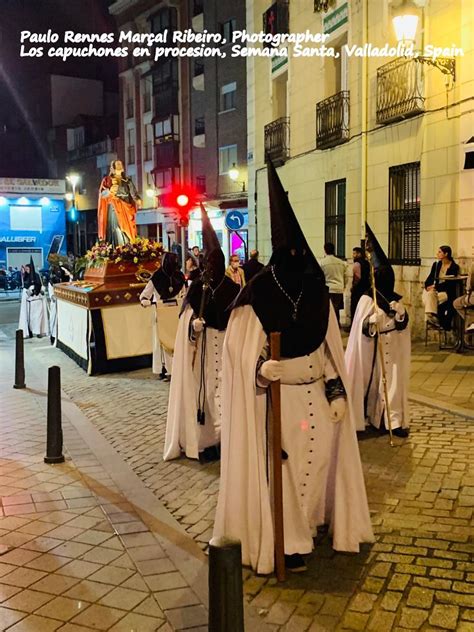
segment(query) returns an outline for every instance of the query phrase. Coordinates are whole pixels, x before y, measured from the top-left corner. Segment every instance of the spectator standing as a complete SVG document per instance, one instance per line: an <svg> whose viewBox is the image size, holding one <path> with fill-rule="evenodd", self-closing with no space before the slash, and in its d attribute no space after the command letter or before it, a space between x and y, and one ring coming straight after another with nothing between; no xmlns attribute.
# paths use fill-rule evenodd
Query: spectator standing
<svg viewBox="0 0 474 632"><path fill-rule="evenodd" d="M234 254L230 258L229 265L226 270L226 275L235 283L242 289L245 286L246 282L243 269L240 266L240 260L238 256Z"/></svg>
<svg viewBox="0 0 474 632"><path fill-rule="evenodd" d="M351 292L351 320L353 321L357 306L359 300L364 293L371 288L370 271L370 265L361 247L353 247L353 276Z"/></svg>
<svg viewBox="0 0 474 632"><path fill-rule="evenodd" d="M250 251L250 255L249 259L242 267L244 274L246 283L248 283L252 277L253 277L264 268L264 265L258 260L259 256L258 250L254 250Z"/></svg>
<svg viewBox="0 0 474 632"><path fill-rule="evenodd" d="M329 297L335 310L338 322L340 325L340 311L343 307L344 299L343 301L345 287L347 278L347 264L339 258L335 256L335 245L327 241L324 245L325 257L319 262L325 277L326 284L329 290Z"/></svg>

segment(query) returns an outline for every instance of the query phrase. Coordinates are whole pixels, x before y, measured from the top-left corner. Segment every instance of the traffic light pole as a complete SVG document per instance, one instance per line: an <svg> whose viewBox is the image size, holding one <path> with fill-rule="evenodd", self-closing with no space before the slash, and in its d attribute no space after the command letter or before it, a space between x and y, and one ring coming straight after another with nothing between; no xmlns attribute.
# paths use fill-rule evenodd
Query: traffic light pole
<svg viewBox="0 0 474 632"><path fill-rule="evenodd" d="M181 237L182 265L182 269L185 274L186 272L186 257L185 236L185 228L182 224L181 227Z"/></svg>

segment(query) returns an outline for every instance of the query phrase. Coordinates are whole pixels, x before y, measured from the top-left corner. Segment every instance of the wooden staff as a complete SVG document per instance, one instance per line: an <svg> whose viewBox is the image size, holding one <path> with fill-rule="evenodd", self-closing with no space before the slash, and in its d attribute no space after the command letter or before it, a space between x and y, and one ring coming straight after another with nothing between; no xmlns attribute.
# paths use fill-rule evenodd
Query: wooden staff
<svg viewBox="0 0 474 632"><path fill-rule="evenodd" d="M280 381L273 381L270 386L271 392L272 420L273 476L273 498L274 520L274 540L275 562L276 574L278 581L285 581L284 536L283 513L282 463L281 426L281 398ZM271 360L280 360L280 332L272 332L270 335L270 342Z"/></svg>
<svg viewBox="0 0 474 632"><path fill-rule="evenodd" d="M384 387L385 406L387 415L389 435L390 446L394 447L393 439L390 407L389 402L388 392L385 363L382 345L382 341L380 331L378 320L376 320L377 344L381 366L383 389ZM369 261L371 273L371 279L374 303L377 315L378 306L377 295L377 291L375 283L375 278L374 267L371 256L369 251L367 251L367 256Z"/></svg>

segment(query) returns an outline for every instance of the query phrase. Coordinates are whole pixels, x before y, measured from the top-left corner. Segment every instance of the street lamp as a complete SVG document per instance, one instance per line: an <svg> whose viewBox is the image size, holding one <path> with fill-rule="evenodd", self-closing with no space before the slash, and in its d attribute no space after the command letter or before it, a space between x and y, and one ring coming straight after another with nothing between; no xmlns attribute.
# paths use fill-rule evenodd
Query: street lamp
<svg viewBox="0 0 474 632"><path fill-rule="evenodd" d="M246 184L245 181L241 181L237 182L240 174L239 169L237 168L235 163L234 162L232 166L229 170L228 174L230 179L235 182L242 185L242 192L245 192L245 188Z"/></svg>
<svg viewBox="0 0 474 632"><path fill-rule="evenodd" d="M417 13L418 6L422 11L423 0L402 0L402 4L392 19L397 42L405 46L414 44L419 19ZM455 59L447 57L439 57L435 58L418 55L413 57L416 62L423 63L436 67L444 74L452 76L454 82L455 80Z"/></svg>
<svg viewBox="0 0 474 632"><path fill-rule="evenodd" d="M66 175L67 181L71 184L72 188L72 195L71 199L72 203L71 214L71 219L73 222L73 230L74 252L76 256L79 255L78 222L76 200L76 187L80 180L80 175L73 173Z"/></svg>

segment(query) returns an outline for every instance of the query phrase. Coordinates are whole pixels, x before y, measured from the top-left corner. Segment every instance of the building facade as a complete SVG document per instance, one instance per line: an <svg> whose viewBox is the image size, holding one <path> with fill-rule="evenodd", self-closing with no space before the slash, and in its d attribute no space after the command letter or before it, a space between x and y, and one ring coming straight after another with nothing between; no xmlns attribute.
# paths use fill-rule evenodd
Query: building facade
<svg viewBox="0 0 474 632"><path fill-rule="evenodd" d="M464 270L473 258L474 228L472 171L464 169L466 142L472 137L473 57L471 3L416 0L419 24L415 46L461 47L464 55L455 57L455 75L442 73L438 67L403 57L388 58L351 55L352 47L369 43L374 46L397 45L391 19L400 4L397 0L334 0L326 13L319 6L326 3L256 0L247 3L247 30L259 31L263 20L268 30L277 28L282 32L325 33L325 47L332 47L339 56L329 57L248 58L247 63L249 183L249 206L251 235L266 258L271 252L265 160L267 154L280 166L279 173L315 254L321 257L325 240L334 242L339 256L349 258L353 247L360 244L365 219L370 224L395 266L398 290L403 294L417 332L422 329L421 287L440 244L449 244Z"/></svg>

